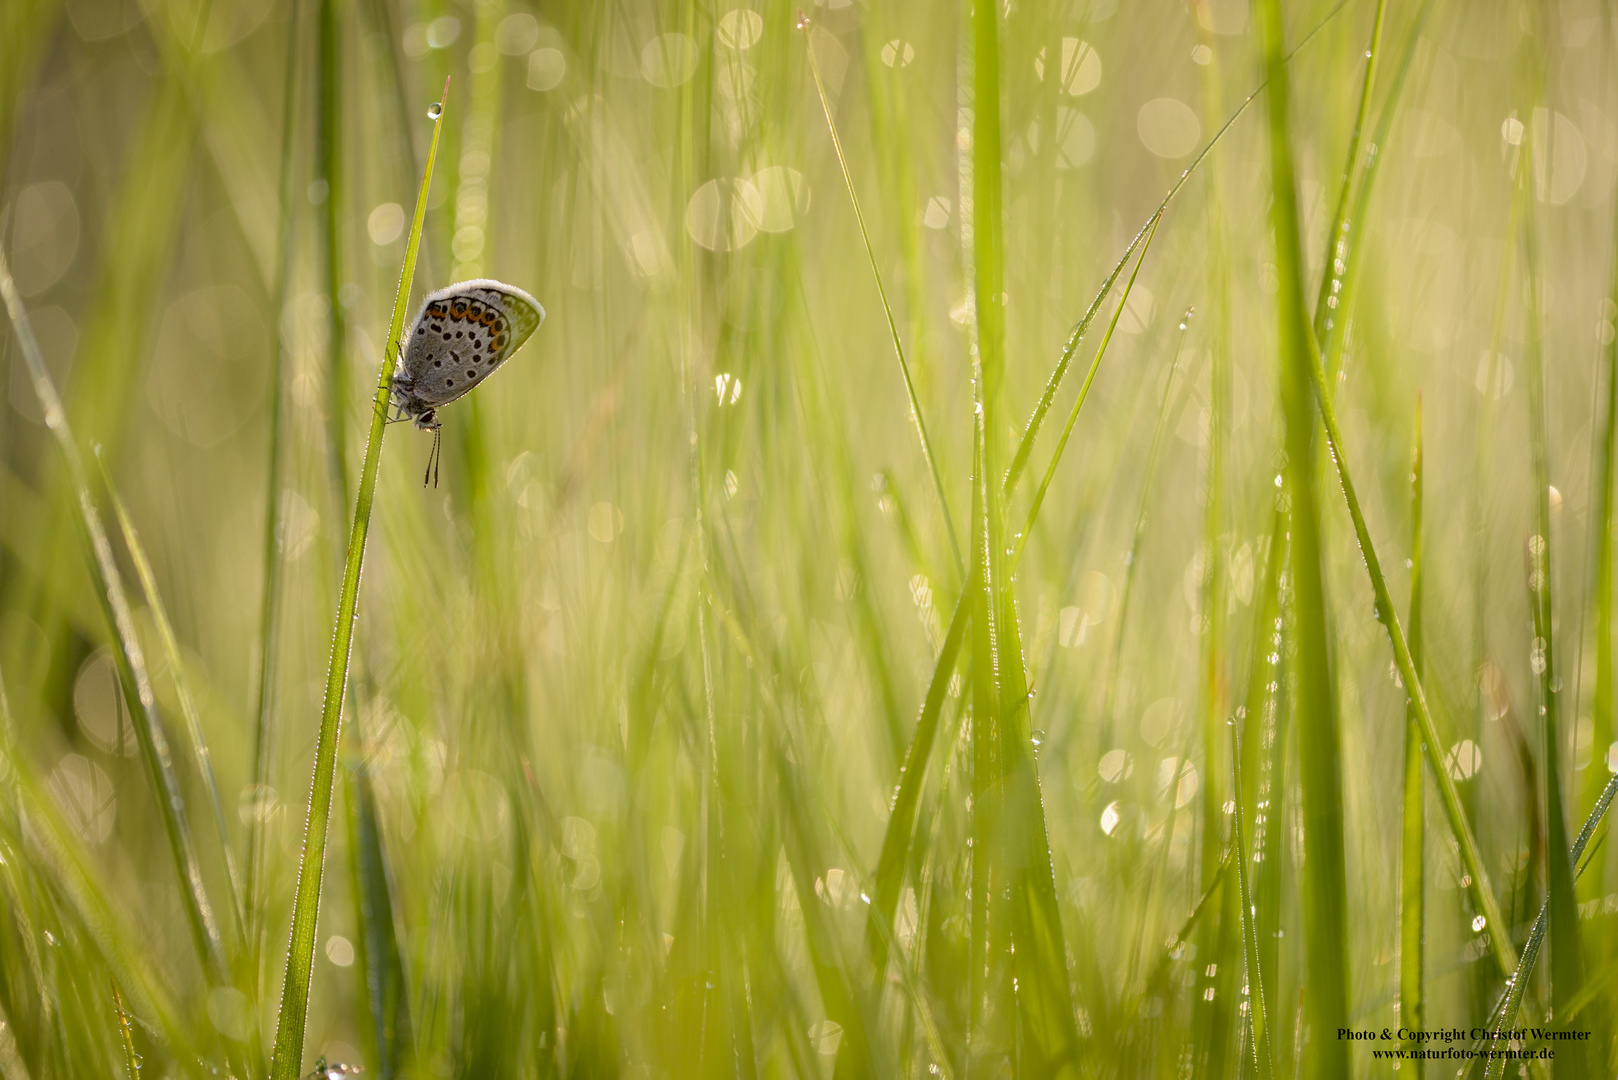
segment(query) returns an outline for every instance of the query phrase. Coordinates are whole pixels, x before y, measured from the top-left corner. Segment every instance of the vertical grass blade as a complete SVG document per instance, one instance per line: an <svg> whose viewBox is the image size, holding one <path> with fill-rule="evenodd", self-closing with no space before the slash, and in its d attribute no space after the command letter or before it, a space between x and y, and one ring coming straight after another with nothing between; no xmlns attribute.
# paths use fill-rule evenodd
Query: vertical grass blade
<svg viewBox="0 0 1618 1080"><path fill-rule="evenodd" d="M327 303L327 388L328 462L340 521L349 507L350 489L347 467L348 415L352 394L347 355L348 325L342 296L344 179L342 171L341 90L342 57L339 0L319 0L317 133L316 138L316 191L321 192L322 267Z"/></svg>
<svg viewBox="0 0 1618 1080"><path fill-rule="evenodd" d="M1556 658L1552 553L1554 540L1550 512L1550 473L1540 297L1537 216L1531 203L1522 220L1527 302L1524 350L1528 398L1534 532L1528 543L1530 605L1535 639L1530 654L1536 679L1540 742L1540 783L1543 789L1551 965L1551 1017L1556 1028L1567 1029L1573 1022L1569 1007L1582 990L1584 978L1580 931L1568 841L1561 765L1560 683ZM1573 1040L1557 1054L1559 1074L1577 1075L1585 1069L1584 1042ZM1531 184L1529 168L1518 169L1518 184ZM1533 134L1524 143L1532 160Z"/></svg>
<svg viewBox="0 0 1618 1080"><path fill-rule="evenodd" d="M1232 792L1234 796L1234 856L1240 901L1240 921L1248 991L1246 998L1249 1009L1254 1064L1259 1080L1273 1080L1274 1063L1260 962L1259 933L1256 923L1256 909L1249 879L1249 853L1243 780L1241 769L1242 754L1238 732L1233 722L1230 727L1232 756ZM1215 879L1222 860L1215 860L1213 869L1208 876Z"/></svg>
<svg viewBox="0 0 1618 1080"><path fill-rule="evenodd" d="M1124 564L1124 579L1120 592L1111 660L1102 676L1105 681L1100 719L1106 734L1101 741L1102 745L1111 746L1110 733L1115 722L1114 707L1130 609L1135 587L1142 548L1147 532L1151 495L1157 462L1175 399L1176 379L1184 344L1186 324L1183 320L1174 356L1165 380L1159 404L1159 409L1145 463L1133 533ZM1041 486L1042 493L1049 480L1049 474ZM1192 381L1188 374L1181 385ZM1028 531L1025 527L1023 545Z"/></svg>
<svg viewBox="0 0 1618 1080"><path fill-rule="evenodd" d="M1401 823L1399 991L1399 1026L1413 1031L1422 1029L1425 1011L1423 1001L1424 905L1424 811L1421 728L1413 705L1407 705ZM1420 675L1423 661L1422 581L1423 577L1423 465L1421 400L1418 395L1411 480L1411 509L1412 531L1409 612L1409 645L1413 667ZM1416 1058L1412 1065L1419 1080L1423 1070L1423 1062Z"/></svg>
<svg viewBox="0 0 1618 1080"><path fill-rule="evenodd" d="M117 644L113 657L153 792L156 797L179 884L180 897L194 947L207 979L214 985L228 984L223 950L198 861L183 798L133 618L106 532L91 496L82 458L4 254L0 251L0 289L48 428L57 444L77 506L73 518L92 575L97 583L96 595Z"/></svg>
<svg viewBox="0 0 1618 1080"><path fill-rule="evenodd" d="M1341 302L1335 296L1341 291L1343 275L1347 268L1343 258L1346 254L1352 225L1349 215L1355 168L1370 107L1372 91L1381 55L1381 41L1387 0L1378 0L1370 41L1365 54L1366 64L1361 86L1358 106L1345 155L1336 208L1332 220L1332 230L1328 237L1328 252L1314 306L1314 330L1317 341L1325 342L1327 325Z"/></svg>
<svg viewBox="0 0 1618 1080"><path fill-rule="evenodd" d="M970 576L954 608L947 634L935 665L895 792L879 858L873 909L891 921L914 830L915 815L944 697L965 639L975 581ZM1116 283L1133 260L1141 258L1169 204L1268 83L1266 78L1244 99L1191 162L1148 219L1138 229L1071 332L1023 430L1003 484L1003 498L1008 502L1022 476L1045 418L1085 336ZM1041 487L1047 487L1087 395L1081 389ZM1346 5L1342 0L1291 50L1295 54ZM1118 312L1086 375L1086 388L1098 370ZM877 969L882 970L880 933L873 928L867 938ZM1024 545L1037 517L1037 503L1023 529Z"/></svg>
<svg viewBox="0 0 1618 1080"><path fill-rule="evenodd" d="M1613 740L1613 695L1614 485L1618 459L1618 333L1606 345L1599 461L1595 474L1592 515L1595 532L1595 591L1594 602L1595 646L1592 715L1592 746L1597 754ZM1585 805L1595 805L1605 785L1601 770L1592 766L1586 772ZM1618 231L1614 234L1611 276L1608 293L1609 303L1618 308Z"/></svg>
<svg viewBox="0 0 1618 1080"><path fill-rule="evenodd" d="M446 80L444 97L435 107L433 133L410 230L388 336L380 364L333 637L293 911L291 933L270 1072L271 1080L295 1080L300 1075L322 879L344 693L347 684L357 599L387 417L390 378L405 319L426 210L427 196L443 124L448 88Z"/></svg>
<svg viewBox="0 0 1618 1080"><path fill-rule="evenodd" d="M1340 754L1336 692L1330 661L1319 517L1315 488L1315 419L1309 402L1310 324L1303 290L1304 260L1289 129L1289 95L1280 0L1267 0L1258 7L1267 72L1272 219L1280 293L1278 297L1280 388L1285 423L1286 493L1291 502L1291 576L1297 646L1296 710L1304 827L1308 847L1302 897L1309 968L1305 992L1306 1020L1316 1035L1309 1043L1307 1071L1316 1078L1347 1077L1349 1065L1347 1043L1323 1037L1348 1015L1348 929Z"/></svg>
<svg viewBox="0 0 1618 1080"><path fill-rule="evenodd" d="M283 446L289 348L285 314L291 279L293 239L292 186L301 0L289 0L281 127L281 151L278 187L278 242L276 274L271 297L271 324L269 394L269 438L262 545L262 580L258 632L258 657L250 763L253 794L263 793L270 781L277 677L278 637L282 591L281 531ZM244 892L243 896L252 985L258 985L262 929L259 909L264 833L262 814L248 814Z"/></svg>
<svg viewBox="0 0 1618 1080"><path fill-rule="evenodd" d="M1420 726L1425 760L1434 778L1449 828L1459 849L1458 853L1476 911L1484 917L1490 951L1502 975L1510 975L1519 961L1509 936L1509 929L1484 868L1475 837L1453 779L1443 759L1442 744L1410 652L1407 639L1393 607L1390 592L1366 524L1347 461L1334 407L1328 395L1326 379L1318 354L1311 348L1308 357L1315 396L1325 429L1329 450L1375 597L1375 614L1385 627L1394 655L1394 662Z"/></svg>
<svg viewBox="0 0 1618 1080"><path fill-rule="evenodd" d="M363 759L345 771L349 852L353 865L353 883L360 972L364 981L362 994L370 1020L369 1045L379 1080L396 1080L412 1042L412 1025L403 962L395 927L392 895L369 764Z"/></svg>
<svg viewBox="0 0 1618 1080"><path fill-rule="evenodd" d="M836 155L856 219L886 320L904 384L912 421L916 429L923 457L929 469L958 576L965 579L965 565L944 484L928 432L916 388L859 201L845 152L837 130L830 103L812 43L805 34L805 51Z"/></svg>
<svg viewBox="0 0 1618 1080"><path fill-rule="evenodd" d="M115 982L111 987L120 1044L126 1080L139 1080L140 1068L138 1056L135 1050L131 1022L122 997Z"/></svg>

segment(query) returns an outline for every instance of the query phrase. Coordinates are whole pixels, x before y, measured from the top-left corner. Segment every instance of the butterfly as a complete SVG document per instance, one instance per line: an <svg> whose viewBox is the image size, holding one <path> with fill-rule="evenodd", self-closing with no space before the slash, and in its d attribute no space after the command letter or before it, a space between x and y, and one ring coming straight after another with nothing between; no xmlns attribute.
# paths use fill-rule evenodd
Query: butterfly
<svg viewBox="0 0 1618 1080"><path fill-rule="evenodd" d="M338 1063L334 1064L328 1064L327 1059L322 1055L316 1062L314 1070L306 1076L306 1080L340 1080L344 1077L354 1075L363 1071L362 1067Z"/></svg>
<svg viewBox="0 0 1618 1080"><path fill-rule="evenodd" d="M441 445L440 408L464 395L487 378L523 344L545 318L544 309L529 293L494 279L475 279L452 285L428 295L401 345L394 375L390 384L391 398L400 418L413 420L417 428L434 432L424 485L430 477L435 485Z"/></svg>

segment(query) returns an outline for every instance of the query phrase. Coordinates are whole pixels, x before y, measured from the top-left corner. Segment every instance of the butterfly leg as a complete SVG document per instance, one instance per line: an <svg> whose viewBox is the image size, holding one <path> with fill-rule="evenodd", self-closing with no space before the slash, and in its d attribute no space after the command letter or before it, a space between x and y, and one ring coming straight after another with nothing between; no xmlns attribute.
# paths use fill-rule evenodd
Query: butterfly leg
<svg viewBox="0 0 1618 1080"><path fill-rule="evenodd" d="M433 439L425 472L423 484L424 489L430 482L435 489L438 485L438 469L441 458L441 424L432 425Z"/></svg>

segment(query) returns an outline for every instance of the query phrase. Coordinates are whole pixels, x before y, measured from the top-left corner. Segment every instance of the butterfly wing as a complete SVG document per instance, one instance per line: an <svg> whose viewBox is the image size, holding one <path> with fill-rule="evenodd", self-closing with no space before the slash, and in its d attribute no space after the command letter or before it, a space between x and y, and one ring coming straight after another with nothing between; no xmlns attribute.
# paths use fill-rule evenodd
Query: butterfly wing
<svg viewBox="0 0 1618 1080"><path fill-rule="evenodd" d="M545 310L534 297L522 290L493 279L476 279L452 287L496 305L505 313L510 323L510 338L506 346L507 355L519 348L545 319Z"/></svg>
<svg viewBox="0 0 1618 1080"><path fill-rule="evenodd" d="M455 284L428 296L413 326L404 354L402 375L409 381L412 396L426 406L437 407L458 399L489 376L528 338L543 319L543 309L525 292L489 278Z"/></svg>

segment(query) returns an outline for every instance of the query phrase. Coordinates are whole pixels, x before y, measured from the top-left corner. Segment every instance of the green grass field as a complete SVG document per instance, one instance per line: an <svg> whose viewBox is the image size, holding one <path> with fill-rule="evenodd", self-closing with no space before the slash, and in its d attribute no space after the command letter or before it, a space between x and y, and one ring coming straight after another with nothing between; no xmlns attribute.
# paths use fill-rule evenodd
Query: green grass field
<svg viewBox="0 0 1618 1080"><path fill-rule="evenodd" d="M1615 782L1613 498L1618 449L1618 13L1594 0L1094 0L567 3L556 0L12 0L0 5L0 368L0 1079L272 1078L345 1063L375 1077L1110 1078L1612 1077L1618 1069L1618 865L1604 816ZM445 408L440 485L421 486L429 435L381 420L397 345L428 291L485 276L538 296L549 317L489 384Z"/></svg>

